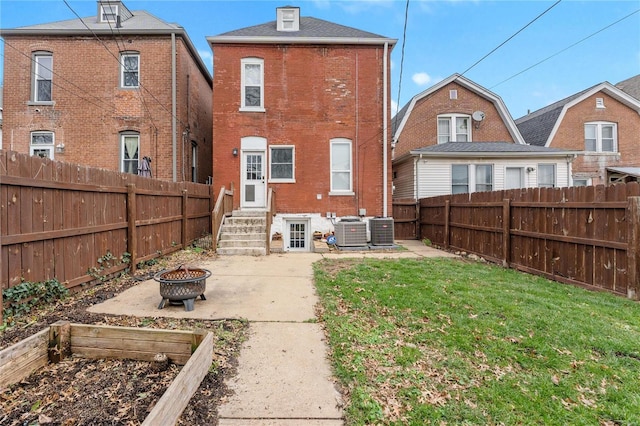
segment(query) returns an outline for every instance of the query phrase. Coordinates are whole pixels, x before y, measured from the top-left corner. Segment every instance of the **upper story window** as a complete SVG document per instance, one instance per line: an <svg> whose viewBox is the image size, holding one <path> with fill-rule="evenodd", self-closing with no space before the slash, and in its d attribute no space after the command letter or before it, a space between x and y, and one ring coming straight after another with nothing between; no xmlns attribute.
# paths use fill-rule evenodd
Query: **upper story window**
<svg viewBox="0 0 640 426"><path fill-rule="evenodd" d="M584 124L585 142L585 151L590 152L617 152L617 127L616 123L606 122L592 122Z"/></svg>
<svg viewBox="0 0 640 426"><path fill-rule="evenodd" d="M134 174L138 174L138 170L140 138L138 133L132 132L125 132L120 135L120 140L121 148L120 146L121 158L121 172Z"/></svg>
<svg viewBox="0 0 640 426"><path fill-rule="evenodd" d="M471 125L470 127L471 117L468 115L454 114L438 115L438 143L440 144L450 142L467 142L471 141Z"/></svg>
<svg viewBox="0 0 640 426"><path fill-rule="evenodd" d="M34 69L33 80L33 92L32 94L34 102L52 102L52 96L53 55L48 52L36 52L33 56Z"/></svg>
<svg viewBox="0 0 640 426"><path fill-rule="evenodd" d="M299 31L299 18L300 8L277 8L277 31Z"/></svg>
<svg viewBox="0 0 640 426"><path fill-rule="evenodd" d="M272 146L270 149L270 182L294 182L295 180L294 169L295 161L294 146Z"/></svg>
<svg viewBox="0 0 640 426"><path fill-rule="evenodd" d="M118 4L110 4L106 3L100 5L100 22L116 22L118 15Z"/></svg>
<svg viewBox="0 0 640 426"><path fill-rule="evenodd" d="M538 168L537 177L538 187L545 187L552 188L556 186L556 168L555 164L538 164Z"/></svg>
<svg viewBox="0 0 640 426"><path fill-rule="evenodd" d="M121 88L139 88L139 83L140 57L139 53L133 52L121 53Z"/></svg>
<svg viewBox="0 0 640 426"><path fill-rule="evenodd" d="M31 132L30 149L30 155L34 155L40 157L54 159L54 133L49 131L35 131Z"/></svg>
<svg viewBox="0 0 640 426"><path fill-rule="evenodd" d="M352 184L352 144L351 140L342 138L335 138L330 141L330 146L331 180L330 187L331 195L344 194L352 194L353 189Z"/></svg>
<svg viewBox="0 0 640 426"><path fill-rule="evenodd" d="M241 106L240 111L264 111L264 63L263 59L255 58L244 58L241 62Z"/></svg>

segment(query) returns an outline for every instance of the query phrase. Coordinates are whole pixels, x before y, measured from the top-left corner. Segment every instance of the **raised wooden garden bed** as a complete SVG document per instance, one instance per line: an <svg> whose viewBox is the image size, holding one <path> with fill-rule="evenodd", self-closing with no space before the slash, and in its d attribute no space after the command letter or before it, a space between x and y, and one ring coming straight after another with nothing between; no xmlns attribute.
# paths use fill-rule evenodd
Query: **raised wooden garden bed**
<svg viewBox="0 0 640 426"><path fill-rule="evenodd" d="M60 321L32 336L0 352L0 383L6 386L19 382L37 370L51 362L56 363L73 354L92 359L114 358L153 362L157 354L165 354L170 361L183 366L180 372L146 418L142 425L175 424L182 412L208 372L212 361L213 349L213 333L198 332L76 324L64 321Z"/></svg>

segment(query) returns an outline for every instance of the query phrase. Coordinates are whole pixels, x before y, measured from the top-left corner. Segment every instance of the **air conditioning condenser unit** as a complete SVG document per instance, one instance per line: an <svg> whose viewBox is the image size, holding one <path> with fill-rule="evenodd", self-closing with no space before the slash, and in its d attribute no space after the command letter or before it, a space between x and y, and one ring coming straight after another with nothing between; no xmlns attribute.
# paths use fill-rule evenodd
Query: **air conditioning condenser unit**
<svg viewBox="0 0 640 426"><path fill-rule="evenodd" d="M370 225L371 235L371 244L375 246L384 245L394 245L394 223L393 218L371 218L369 221Z"/></svg>
<svg viewBox="0 0 640 426"><path fill-rule="evenodd" d="M361 221L343 221L345 220L335 223L335 233L337 246L349 247L362 246L367 246L367 240L366 223Z"/></svg>

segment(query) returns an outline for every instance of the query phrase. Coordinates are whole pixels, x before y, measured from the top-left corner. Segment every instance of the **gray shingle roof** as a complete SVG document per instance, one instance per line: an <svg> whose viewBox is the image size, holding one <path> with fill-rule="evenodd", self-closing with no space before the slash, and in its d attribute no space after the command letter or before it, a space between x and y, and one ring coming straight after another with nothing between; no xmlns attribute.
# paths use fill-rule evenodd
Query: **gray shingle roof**
<svg viewBox="0 0 640 426"><path fill-rule="evenodd" d="M635 98L640 100L640 74L635 76L617 83L615 86Z"/></svg>
<svg viewBox="0 0 640 426"><path fill-rule="evenodd" d="M209 39L214 40L221 38L285 38L290 39L325 38L366 39L375 40L380 39L381 42L388 39L380 35L337 24L327 21L311 17L300 17L300 22L299 31L277 31L277 21L273 21L258 25L235 30L220 34Z"/></svg>
<svg viewBox="0 0 640 426"><path fill-rule="evenodd" d="M441 153L457 153L480 154L503 154L507 153L518 154L553 154L562 155L570 152L562 149L549 148L538 146L518 144L510 142L449 142L449 143L433 145L410 151L412 154Z"/></svg>
<svg viewBox="0 0 640 426"><path fill-rule="evenodd" d="M132 17L121 22L121 27L115 29L115 23L99 22L96 16L85 17L80 19L74 19L1 30L1 35L11 34L15 35L24 34L53 34L64 35L70 33L74 34L83 33L90 34L94 32L98 34L107 32L109 33L122 34L154 32L182 32L185 30L180 25L168 23L145 11L132 11Z"/></svg>
<svg viewBox="0 0 640 426"><path fill-rule="evenodd" d="M544 147L565 105L597 86L596 85L533 112L514 121L527 144Z"/></svg>

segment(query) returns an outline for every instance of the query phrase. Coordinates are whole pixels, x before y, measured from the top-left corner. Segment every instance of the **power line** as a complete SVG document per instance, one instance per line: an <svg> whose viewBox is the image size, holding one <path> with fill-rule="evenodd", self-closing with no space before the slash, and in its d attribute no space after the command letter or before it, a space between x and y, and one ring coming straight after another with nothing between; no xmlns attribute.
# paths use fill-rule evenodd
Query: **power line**
<svg viewBox="0 0 640 426"><path fill-rule="evenodd" d="M565 48L542 60L530 66L506 79L490 87L490 90L520 75L529 70L566 51L570 49L605 30L615 25L637 13L640 12L640 9L634 11L620 19L608 25L576 42Z"/></svg>
<svg viewBox="0 0 640 426"><path fill-rule="evenodd" d="M405 49L406 37L408 17L409 5L409 0L406 0L405 15L403 34L403 39L401 51L401 56L399 76L398 97L397 103L399 109L400 101L400 97L402 84L403 66L405 53Z"/></svg>
<svg viewBox="0 0 640 426"><path fill-rule="evenodd" d="M77 13L68 3L67 0L62 0L65 4L83 24L87 30L89 30L96 39L96 40L100 42L110 55L117 61L120 66L124 66L121 61L109 48L105 43L84 21ZM184 127L188 127L179 117L175 117L172 112L155 97L138 79L138 86L149 94L159 106L167 112L170 116L174 118ZM119 47L116 38L116 45Z"/></svg>
<svg viewBox="0 0 640 426"><path fill-rule="evenodd" d="M460 74L463 75L481 62L497 50L512 39L521 32L540 18L561 2L563 0L557 0L553 5L548 8L531 21L499 45L484 56Z"/></svg>

